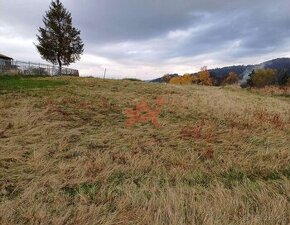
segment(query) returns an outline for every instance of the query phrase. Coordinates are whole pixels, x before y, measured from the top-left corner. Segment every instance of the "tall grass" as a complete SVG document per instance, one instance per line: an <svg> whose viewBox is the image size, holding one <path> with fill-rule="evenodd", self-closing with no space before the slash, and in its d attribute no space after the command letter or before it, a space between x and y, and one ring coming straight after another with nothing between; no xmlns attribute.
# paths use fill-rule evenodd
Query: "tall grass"
<svg viewBox="0 0 290 225"><path fill-rule="evenodd" d="M37 78L50 82L63 82L67 85L59 85L46 89L30 89L24 92L12 89L0 95L0 224L7 224L156 224L160 225L217 224L290 224L290 102L276 95L256 93L230 87L224 88L196 86L154 85L148 83L81 78ZM123 112L145 101L150 105L156 104L156 98L165 100L158 118L160 128L150 123L137 123L131 127L126 126L127 117ZM24 82L34 81L29 79Z"/></svg>

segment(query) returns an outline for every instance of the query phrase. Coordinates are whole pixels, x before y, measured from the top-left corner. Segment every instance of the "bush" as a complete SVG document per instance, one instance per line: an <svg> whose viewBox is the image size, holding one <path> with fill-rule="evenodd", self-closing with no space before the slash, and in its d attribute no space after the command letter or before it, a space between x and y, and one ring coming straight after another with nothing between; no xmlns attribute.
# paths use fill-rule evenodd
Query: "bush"
<svg viewBox="0 0 290 225"><path fill-rule="evenodd" d="M190 74L185 74L182 76L174 77L170 79L169 83L172 84L178 84L183 85L194 84L212 86L213 84L213 80L209 72L206 67L203 67L200 72L199 71L196 75Z"/></svg>
<svg viewBox="0 0 290 225"><path fill-rule="evenodd" d="M184 74L183 76L175 77L171 78L169 82L171 84L176 84L185 85L192 84L193 82L193 76L189 74Z"/></svg>
<svg viewBox="0 0 290 225"><path fill-rule="evenodd" d="M230 72L226 77L223 82L223 85L229 85L238 83L239 79L239 77L236 73L232 72Z"/></svg>
<svg viewBox="0 0 290 225"><path fill-rule="evenodd" d="M193 83L195 84L211 86L213 85L213 80L211 76L209 71L208 71L206 67L203 67L200 72L198 72L196 76L193 77Z"/></svg>
<svg viewBox="0 0 290 225"><path fill-rule="evenodd" d="M248 80L248 84L253 87L260 87L258 88L264 87L268 85L272 85L276 84L277 80L277 71L273 69L256 69L258 70L254 70L250 75L250 79Z"/></svg>

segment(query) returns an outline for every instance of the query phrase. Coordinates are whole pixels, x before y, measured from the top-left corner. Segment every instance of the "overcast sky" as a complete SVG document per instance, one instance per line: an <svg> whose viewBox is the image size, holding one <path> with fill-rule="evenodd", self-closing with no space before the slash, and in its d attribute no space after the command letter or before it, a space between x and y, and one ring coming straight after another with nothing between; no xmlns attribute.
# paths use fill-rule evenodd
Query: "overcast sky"
<svg viewBox="0 0 290 225"><path fill-rule="evenodd" d="M85 44L85 51L80 61L70 66L80 70L81 75L101 76L105 67L108 71L108 76L113 78L134 77L145 79L155 78L166 73L179 73L194 72L203 66L212 68L235 64L252 64L279 57L290 57L290 0L146 0L84 0L80 1L62 0L63 4L72 14L74 26L81 30L81 36ZM0 0L0 53L8 55L19 60L43 62L38 53L33 43L37 43L36 36L38 27L42 25L42 17L49 6L51 0Z"/></svg>

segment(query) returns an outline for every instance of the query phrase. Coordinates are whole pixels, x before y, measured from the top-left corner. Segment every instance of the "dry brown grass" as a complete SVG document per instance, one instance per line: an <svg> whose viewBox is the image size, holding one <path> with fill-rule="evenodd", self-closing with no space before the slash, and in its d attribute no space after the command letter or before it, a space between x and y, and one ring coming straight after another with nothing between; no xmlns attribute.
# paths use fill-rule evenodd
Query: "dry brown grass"
<svg viewBox="0 0 290 225"><path fill-rule="evenodd" d="M252 91L256 93L266 94L271 95L281 96L290 97L290 86L267 86L263 88L253 88Z"/></svg>
<svg viewBox="0 0 290 225"><path fill-rule="evenodd" d="M279 224L288 225L290 220L290 102L288 97L268 94L262 94L230 87L223 88L196 86L159 85L128 81L116 81L86 78L50 78L66 80L67 85L48 89L35 89L20 91L0 91L0 224L133 224L180 225L209 224ZM152 123L137 123L127 128L125 110L145 101L151 106L155 104L156 98L165 100L159 118L160 128L155 127Z"/></svg>

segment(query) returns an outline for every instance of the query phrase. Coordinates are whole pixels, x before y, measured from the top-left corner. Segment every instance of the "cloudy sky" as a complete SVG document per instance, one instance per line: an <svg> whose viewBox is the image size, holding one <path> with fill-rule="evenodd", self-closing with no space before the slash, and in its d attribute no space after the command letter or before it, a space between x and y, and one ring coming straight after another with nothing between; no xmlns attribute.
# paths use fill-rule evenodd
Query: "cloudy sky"
<svg viewBox="0 0 290 225"><path fill-rule="evenodd" d="M108 76L113 78L134 77L145 79L155 78L166 73L179 73L194 72L205 65L212 68L235 64L251 64L278 57L290 57L290 0L146 0L62 0L63 4L72 14L74 25L81 30L81 35L85 45L85 51L80 61L70 66L79 69L82 75L101 76L105 67L108 71ZM42 16L49 6L51 0L0 0L0 53L8 55L16 59L30 61L43 62L35 48L37 29L42 25Z"/></svg>

